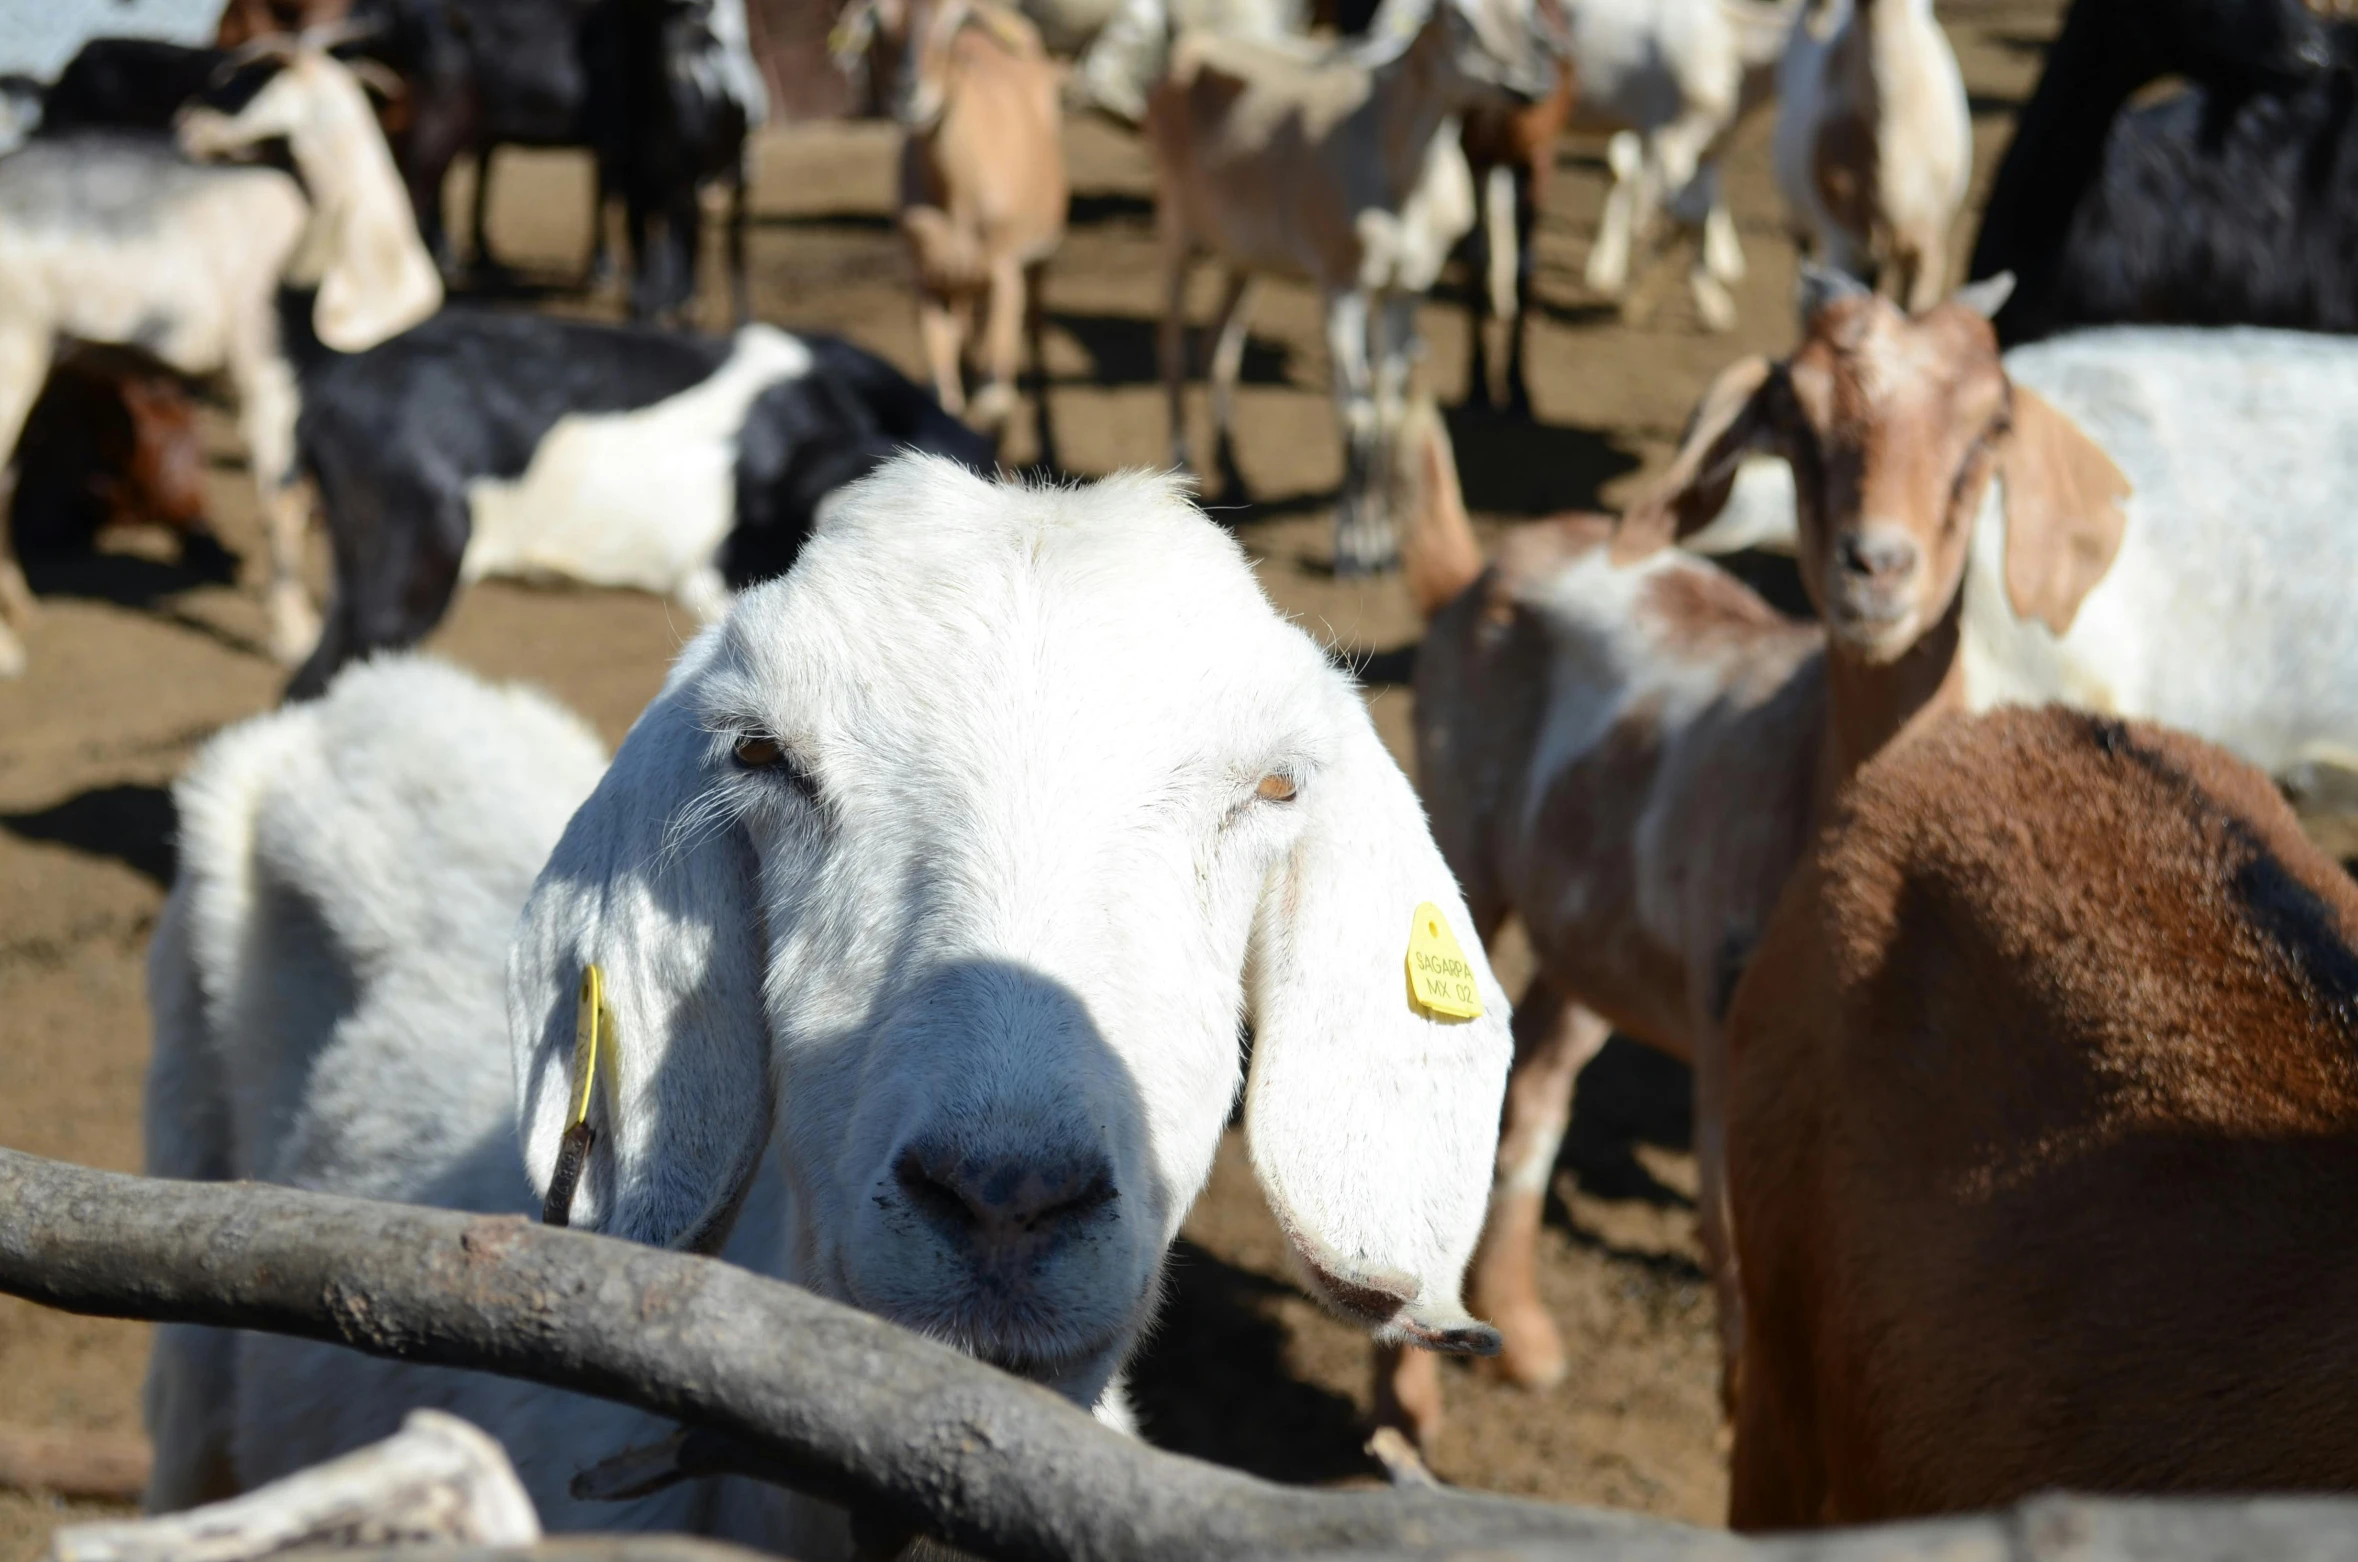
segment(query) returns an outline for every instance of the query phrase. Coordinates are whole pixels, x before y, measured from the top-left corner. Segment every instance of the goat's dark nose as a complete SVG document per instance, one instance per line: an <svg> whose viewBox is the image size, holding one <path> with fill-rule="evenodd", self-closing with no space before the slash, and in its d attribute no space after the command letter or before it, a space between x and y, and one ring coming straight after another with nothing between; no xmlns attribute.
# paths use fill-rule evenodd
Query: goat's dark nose
<svg viewBox="0 0 2358 1562"><path fill-rule="evenodd" d="M894 1163L894 1176L907 1200L945 1234L971 1242L979 1253L1005 1254L1033 1247L1053 1246L1079 1221L1117 1199L1111 1167L1101 1156L1051 1162L1029 1157L964 1156L918 1146L904 1150Z"/></svg>
<svg viewBox="0 0 2358 1562"><path fill-rule="evenodd" d="M1886 584L1906 578L1917 566L1920 551L1914 541L1903 533L1879 530L1846 533L1840 540L1838 554L1840 565L1845 572L1879 584Z"/></svg>

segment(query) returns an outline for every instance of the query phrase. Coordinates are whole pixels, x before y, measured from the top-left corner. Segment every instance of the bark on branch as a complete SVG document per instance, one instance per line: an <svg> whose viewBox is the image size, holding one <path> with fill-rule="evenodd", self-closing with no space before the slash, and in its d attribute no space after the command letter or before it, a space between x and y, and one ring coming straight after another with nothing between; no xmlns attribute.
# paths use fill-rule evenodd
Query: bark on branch
<svg viewBox="0 0 2358 1562"><path fill-rule="evenodd" d="M1107 1430L1060 1398L878 1319L714 1261L527 1222L338 1198L263 1185L174 1182L103 1173L0 1149L0 1290L78 1313L262 1330L336 1342L377 1355L485 1371L606 1397L722 1434L768 1477L992 1557L1122 1561L1533 1542L1609 1542L1616 1559L1689 1554L1698 1532L1623 1516L1439 1489L1343 1493L1287 1488L1145 1446Z"/></svg>

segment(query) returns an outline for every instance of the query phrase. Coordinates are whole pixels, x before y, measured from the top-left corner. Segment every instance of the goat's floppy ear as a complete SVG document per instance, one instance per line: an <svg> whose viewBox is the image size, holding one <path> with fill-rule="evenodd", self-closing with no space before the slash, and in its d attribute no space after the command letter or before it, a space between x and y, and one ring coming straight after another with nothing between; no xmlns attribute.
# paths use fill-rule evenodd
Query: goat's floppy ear
<svg viewBox="0 0 2358 1562"><path fill-rule="evenodd" d="M750 845L736 825L692 818L711 744L690 703L696 660L693 648L668 686L635 724L597 788L572 819L534 887L510 951L508 997L520 1145L536 1195L545 1198L558 1162L571 1106L576 1010L585 965L598 963L616 1035L613 1087L591 1106L592 1149L571 1207L571 1224L632 1240L711 1252L723 1241L767 1142L771 1121L770 1047L760 994L765 942L753 904L756 871Z"/></svg>
<svg viewBox="0 0 2358 1562"><path fill-rule="evenodd" d="M1684 438L1670 468L1628 507L1613 540L1612 561L1627 564L1704 528L1726 507L1743 457L1767 445L1770 431L1763 404L1764 392L1777 368L1768 358L1756 355L1737 361L1716 378L1690 417Z"/></svg>
<svg viewBox="0 0 2358 1562"><path fill-rule="evenodd" d="M1303 782L1292 805L1306 814L1291 858L1270 877L1257 914L1248 982L1255 1038L1246 1099L1247 1131L1255 1172L1316 1293L1335 1310L1386 1339L1484 1355L1497 1349L1498 1334L1465 1314L1460 1281L1484 1218L1510 1043L1509 1010L1412 790L1383 747L1355 693L1337 684L1338 749ZM1427 902L1458 941L1483 1013L1469 1020L1437 1016L1414 1002L1409 979L1410 937Z"/></svg>
<svg viewBox="0 0 2358 1562"><path fill-rule="evenodd" d="M2017 618L2038 620L2059 636L2068 630L2084 598L2108 570L2119 549L2127 522L2125 503L2133 487L2108 454L2067 415L2024 386L2011 387L2011 429L1999 457L2006 521L2005 574L2009 602Z"/></svg>
<svg viewBox="0 0 2358 1562"><path fill-rule="evenodd" d="M351 165L327 180L305 171L315 190L337 188L340 197L323 214L328 228L323 271L313 309L313 328L323 344L339 352L361 352L419 323L439 309L444 299L440 277L421 241L410 204L374 116L355 81L347 108L357 110L349 155ZM349 76L342 66L323 58L310 62L311 69Z"/></svg>

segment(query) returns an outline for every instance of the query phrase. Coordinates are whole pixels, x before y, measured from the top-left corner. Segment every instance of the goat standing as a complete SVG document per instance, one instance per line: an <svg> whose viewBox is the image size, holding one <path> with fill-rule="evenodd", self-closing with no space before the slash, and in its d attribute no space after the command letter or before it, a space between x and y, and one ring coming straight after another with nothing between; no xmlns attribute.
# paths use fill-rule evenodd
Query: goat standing
<svg viewBox="0 0 2358 1562"><path fill-rule="evenodd" d="M297 395L296 372L281 343L276 300L283 282L317 282L312 325L328 347L358 350L413 324L439 306L441 286L423 252L365 95L350 73L317 49L304 48L234 118L196 110L183 119L183 141L201 155L280 136L289 142L302 182L274 169L192 164L164 145L108 137L33 142L0 162L0 288L13 302L0 327L0 448L13 448L61 338L140 346L184 375L226 371L233 387L271 551L270 641L273 654L292 663L309 652L319 624L298 577L307 509L292 484ZM30 597L14 560L0 547L0 673L21 672ZM294 273L299 262L320 265L316 275Z"/></svg>
<svg viewBox="0 0 2358 1562"><path fill-rule="evenodd" d="M905 131L899 160L899 222L916 268L920 333L937 397L953 415L968 411L963 372L973 323L980 316L984 381L970 408L977 424L998 435L1015 409L1021 346L1027 337L1039 391L1041 464L1055 466L1042 339L1043 284L1048 260L1063 238L1069 193L1062 147L1057 75L1030 23L994 0L863 0L842 24L849 41L838 57L869 51L881 79L892 84L895 112Z"/></svg>
<svg viewBox="0 0 2358 1562"><path fill-rule="evenodd" d="M1882 277L1909 310L1926 309L1944 293L1949 230L1964 202L1972 168L1971 124L1961 71L1929 0L1816 0L1793 28L1779 76L1780 103L1773 152L1778 181L1808 250L1819 262L1870 282Z"/></svg>
<svg viewBox="0 0 2358 1562"><path fill-rule="evenodd" d="M1184 411L1186 282L1193 260L1208 253L1225 272L1209 378L1222 467L1232 473L1232 390L1241 365L1251 280L1257 272L1307 277L1323 296L1337 410L1345 448L1345 475L1337 512L1335 569L1346 576L1390 567L1398 551L1383 488L1389 435L1404 406L1416 343L1415 306L1472 220L1472 189L1453 118L1483 98L1532 101L1549 88L1537 13L1513 0L1438 0L1415 34L1318 59L1264 44L1190 32L1174 46L1171 73L1149 96L1147 134L1157 171L1157 216L1167 293L1158 346L1176 461L1190 465Z"/></svg>

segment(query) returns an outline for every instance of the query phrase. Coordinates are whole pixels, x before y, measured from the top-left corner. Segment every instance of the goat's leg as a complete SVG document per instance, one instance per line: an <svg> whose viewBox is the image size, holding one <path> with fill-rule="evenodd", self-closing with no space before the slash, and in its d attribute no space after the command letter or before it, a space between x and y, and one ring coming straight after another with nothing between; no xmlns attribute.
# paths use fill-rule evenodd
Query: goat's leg
<svg viewBox="0 0 2358 1562"><path fill-rule="evenodd" d="M1187 374L1185 320L1188 255L1166 240L1164 253L1165 273L1165 307L1158 327L1157 344L1158 366L1165 390L1172 464L1182 472L1193 473L1196 469L1186 418L1185 385Z"/></svg>
<svg viewBox="0 0 2358 1562"><path fill-rule="evenodd" d="M1722 1348L1721 1399L1723 1414L1732 1416L1739 1401L1744 1318L1726 1175L1726 1131L1727 1037L1708 1021L1693 1057L1695 1088L1694 1144L1698 1175L1698 1223L1706 1268L1714 1290Z"/></svg>
<svg viewBox="0 0 2358 1562"><path fill-rule="evenodd" d="M1635 131L1617 132L1608 142L1607 160L1613 181L1604 206L1597 237L1585 271L1585 282L1591 290L1608 297L1618 297L1627 285L1633 239L1641 203L1651 207L1640 188L1651 176L1643 140Z"/></svg>
<svg viewBox="0 0 2358 1562"><path fill-rule="evenodd" d="M1941 302L1945 280L1943 235L1936 233L1921 233L1898 238L1894 244L1895 296L1910 313L1919 313Z"/></svg>
<svg viewBox="0 0 2358 1562"><path fill-rule="evenodd" d="M613 266L609 221L610 209L614 193L614 182L608 156L601 152L594 160L594 189L591 216L591 238L583 285L585 291L595 291L603 288L612 278Z"/></svg>
<svg viewBox="0 0 2358 1562"><path fill-rule="evenodd" d="M34 600L15 553L11 525L17 465L6 453L14 451L24 424L39 396L50 366L52 350L46 334L17 329L0 336L0 534L0 678L21 676L28 663L22 636L28 633L36 611Z"/></svg>
<svg viewBox="0 0 2358 1562"><path fill-rule="evenodd" d="M1605 1044L1610 1028L1602 1018L1554 989L1544 976L1536 978L1516 1005L1513 1022L1515 1057L1508 1083L1488 1214L1468 1280L1468 1308L1499 1327L1505 1342L1494 1368L1506 1379L1522 1387L1547 1387L1561 1381L1567 1368L1561 1336L1538 1293L1536 1252L1548 1188L1570 1117L1578 1074Z"/></svg>
<svg viewBox="0 0 2358 1562"><path fill-rule="evenodd" d="M478 275L494 274L498 268L489 245L487 232L491 177L496 148L488 141L480 146L477 155L476 179L473 192L471 219L471 265Z"/></svg>
<svg viewBox="0 0 2358 1562"><path fill-rule="evenodd" d="M1047 261L1036 260L1025 268L1023 284L1025 328L1035 396L1037 463L1040 468L1051 473L1059 470L1052 420L1049 374L1045 346L1044 295Z"/></svg>
<svg viewBox="0 0 2358 1562"><path fill-rule="evenodd" d="M269 652L286 667L303 663L319 637L321 623L301 579L304 543L310 516L308 495L295 469L295 433L300 399L292 365L271 346L272 336L265 327L251 327L229 367L238 397L241 428L263 516L270 572L266 593Z"/></svg>
<svg viewBox="0 0 2358 1562"><path fill-rule="evenodd" d="M1512 308L1506 329L1506 401L1509 412L1527 421L1534 416L1526 371L1526 344L1531 325L1531 307L1536 272L1535 239L1538 216L1538 190L1543 164L1529 161L1513 168L1512 187L1516 254L1511 283ZM1553 142L1541 147L1538 156L1552 157Z"/></svg>
<svg viewBox="0 0 2358 1562"><path fill-rule="evenodd" d="M1384 1344L1375 1348L1372 1363L1372 1422L1377 1428L1392 1427L1411 1440L1422 1459L1432 1462L1444 1417L1444 1394L1437 1355L1432 1352L1403 1344Z"/></svg>
<svg viewBox="0 0 2358 1562"><path fill-rule="evenodd" d="M747 243L750 172L746 153L741 151L734 165L727 222L727 258L730 274L732 320L737 327L743 326L751 319Z"/></svg>
<svg viewBox="0 0 2358 1562"><path fill-rule="evenodd" d="M1333 367L1334 391L1345 448L1345 470L1337 511L1334 569L1338 576L1354 576L1383 570L1395 562L1396 544L1377 486L1382 479L1383 428L1370 362L1371 333L1370 300L1366 290L1353 287L1331 290L1326 299L1328 347Z"/></svg>
<svg viewBox="0 0 2358 1562"><path fill-rule="evenodd" d="M920 284L917 302L919 333L938 401L953 416L962 416L966 408L962 374L962 335L950 300L936 289Z"/></svg>
<svg viewBox="0 0 2358 1562"><path fill-rule="evenodd" d="M972 402L973 423L1001 439L1017 404L1016 379L1019 368L1023 325L1023 266L1014 256L1004 255L992 258L982 323L984 384Z"/></svg>
<svg viewBox="0 0 2358 1562"><path fill-rule="evenodd" d="M1252 277L1241 269L1230 269L1223 278L1223 291L1215 318L1215 343L1207 374L1215 438L1214 459L1223 498L1242 501L1247 489L1236 458L1233 433L1235 392L1247 343Z"/></svg>

